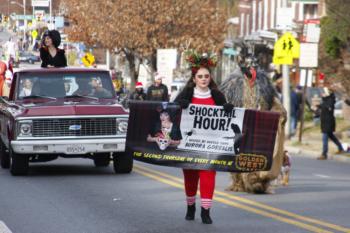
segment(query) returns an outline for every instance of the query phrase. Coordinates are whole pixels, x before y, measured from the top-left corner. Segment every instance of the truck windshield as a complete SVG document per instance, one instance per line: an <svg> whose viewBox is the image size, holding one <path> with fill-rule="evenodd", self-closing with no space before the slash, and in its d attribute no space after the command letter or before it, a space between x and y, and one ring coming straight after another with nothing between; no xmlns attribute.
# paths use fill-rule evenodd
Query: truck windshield
<svg viewBox="0 0 350 233"><path fill-rule="evenodd" d="M61 98L77 96L81 97L106 98L115 98L115 93L111 79L108 72L74 72L70 73L66 72L58 73L31 73L23 73L18 76L18 82L16 94L16 99L30 98L30 96L43 96L48 97Z"/></svg>

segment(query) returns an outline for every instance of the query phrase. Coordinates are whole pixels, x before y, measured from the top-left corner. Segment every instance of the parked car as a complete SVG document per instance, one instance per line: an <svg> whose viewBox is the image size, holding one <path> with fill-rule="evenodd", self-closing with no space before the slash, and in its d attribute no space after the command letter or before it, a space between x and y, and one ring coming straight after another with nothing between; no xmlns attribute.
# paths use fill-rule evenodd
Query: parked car
<svg viewBox="0 0 350 233"><path fill-rule="evenodd" d="M117 101L110 76L108 70L80 68L54 68L46 69L38 68L36 69L26 69L15 73L9 98L0 96L0 124L1 128L0 153L0 164L2 168L9 168L12 175L27 175L29 168L29 163L50 161L59 157L70 158L88 158L92 159L96 167L104 167L109 165L112 159L115 173L127 173L131 172L133 165L132 155L125 154L125 146L128 118L128 113Z"/></svg>
<svg viewBox="0 0 350 233"><path fill-rule="evenodd" d="M27 62L31 64L35 64L33 63L38 62L40 61L40 57L36 55L33 54L33 53L26 51L20 51L19 54L19 62Z"/></svg>

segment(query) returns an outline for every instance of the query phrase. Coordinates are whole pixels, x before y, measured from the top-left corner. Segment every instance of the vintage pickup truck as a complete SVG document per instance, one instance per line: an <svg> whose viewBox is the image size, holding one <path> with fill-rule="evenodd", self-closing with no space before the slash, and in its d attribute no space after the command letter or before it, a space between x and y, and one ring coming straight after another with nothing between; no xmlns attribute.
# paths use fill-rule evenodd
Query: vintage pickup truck
<svg viewBox="0 0 350 233"><path fill-rule="evenodd" d="M12 84L9 97L0 97L0 129L1 133L0 150L0 164L2 168L9 168L12 175L27 175L29 170L29 162L43 162L53 160L59 157L70 158L89 158L93 160L96 167L109 166L112 159L115 173L130 173L133 166L133 158L125 153L125 144L128 121L128 112L118 103L109 72L101 69L75 68L39 68L37 69L26 69L15 73Z"/></svg>

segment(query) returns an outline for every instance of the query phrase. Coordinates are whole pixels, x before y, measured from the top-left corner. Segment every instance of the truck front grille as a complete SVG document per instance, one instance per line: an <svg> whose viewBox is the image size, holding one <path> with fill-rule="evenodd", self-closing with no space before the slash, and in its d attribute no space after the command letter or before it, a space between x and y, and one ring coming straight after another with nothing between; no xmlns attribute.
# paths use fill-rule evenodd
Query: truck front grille
<svg viewBox="0 0 350 233"><path fill-rule="evenodd" d="M116 123L116 118L84 118L80 119L39 119L33 120L33 137L53 137L76 136L98 136L115 135L117 134Z"/></svg>

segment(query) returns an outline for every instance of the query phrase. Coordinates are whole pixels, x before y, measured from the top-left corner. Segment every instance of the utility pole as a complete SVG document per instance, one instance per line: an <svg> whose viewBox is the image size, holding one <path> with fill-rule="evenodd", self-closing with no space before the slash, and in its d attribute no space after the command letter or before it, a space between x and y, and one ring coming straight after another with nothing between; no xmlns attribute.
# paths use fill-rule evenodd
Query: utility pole
<svg viewBox="0 0 350 233"><path fill-rule="evenodd" d="M24 28L23 43L27 42L26 41L26 35L27 25L26 10L26 0L23 0L23 5L24 21Z"/></svg>
<svg viewBox="0 0 350 233"><path fill-rule="evenodd" d="M49 11L50 17L49 15L50 19L50 30L54 29L54 28L52 24L52 0L50 0L49 3L50 4L49 7Z"/></svg>
<svg viewBox="0 0 350 233"><path fill-rule="evenodd" d="M308 80L309 69L306 69L306 75L303 89L302 100L301 114L299 115L301 116L300 123L299 138L299 142L302 142L302 136L304 125L304 114L305 108L306 96L306 92ZM301 72L301 67L300 70Z"/></svg>
<svg viewBox="0 0 350 233"><path fill-rule="evenodd" d="M106 66L109 71L110 67L110 63L111 65L110 58L110 51L108 48L106 51Z"/></svg>
<svg viewBox="0 0 350 233"><path fill-rule="evenodd" d="M291 130L290 119L291 108L290 99L290 83L289 70L289 66L285 64L282 67L283 89L282 87L283 105L287 112L287 121L285 127L285 134L288 138L290 135L290 128Z"/></svg>

